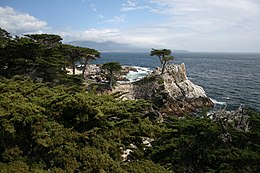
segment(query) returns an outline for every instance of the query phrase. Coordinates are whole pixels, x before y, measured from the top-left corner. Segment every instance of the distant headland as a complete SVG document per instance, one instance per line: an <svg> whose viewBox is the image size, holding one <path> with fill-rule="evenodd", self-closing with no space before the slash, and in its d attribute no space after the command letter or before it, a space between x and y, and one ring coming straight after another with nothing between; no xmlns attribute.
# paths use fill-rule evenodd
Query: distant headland
<svg viewBox="0 0 260 173"><path fill-rule="evenodd" d="M149 52L150 50L150 48L142 48L127 44L123 43L118 43L110 41L103 42L99 42L80 40L76 40L78 41L71 41L67 43L75 46L86 47L98 50L101 52ZM176 50L173 50L174 53L188 53L191 51L180 49Z"/></svg>

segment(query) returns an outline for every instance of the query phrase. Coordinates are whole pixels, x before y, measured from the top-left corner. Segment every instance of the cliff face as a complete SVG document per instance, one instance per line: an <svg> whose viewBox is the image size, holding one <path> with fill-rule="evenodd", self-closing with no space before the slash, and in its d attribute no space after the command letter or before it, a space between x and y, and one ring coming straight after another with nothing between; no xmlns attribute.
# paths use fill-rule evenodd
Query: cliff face
<svg viewBox="0 0 260 173"><path fill-rule="evenodd" d="M199 86L194 84L189 80L187 79L186 72L184 63L180 65L176 65L170 64L172 65L167 66L167 69L164 74L160 74L162 70L158 68L154 70L152 74L151 74L139 81L134 83L133 84L131 93L133 93L135 99L145 99L150 100L155 104L155 109L160 111L162 114L164 113L168 115L172 114L179 115L185 113L189 113L194 111L199 108L208 108L214 105L210 98L208 98L203 88Z"/></svg>
<svg viewBox="0 0 260 173"><path fill-rule="evenodd" d="M187 78L185 66L184 64L176 65L171 64L167 66L164 74L161 74L161 69L159 68L155 69L152 73L147 76L139 81L136 82L120 84L110 92L114 93L118 92L125 93L121 95L123 99L141 99L152 100L156 114L162 114L163 116L170 115L181 115L195 111L199 108L208 108L214 105L210 98L208 98L203 88L199 86L194 84ZM85 79L90 79L99 82L105 81L105 76L104 72L98 66L94 65L89 65L85 74ZM134 69L124 69L126 73Z"/></svg>

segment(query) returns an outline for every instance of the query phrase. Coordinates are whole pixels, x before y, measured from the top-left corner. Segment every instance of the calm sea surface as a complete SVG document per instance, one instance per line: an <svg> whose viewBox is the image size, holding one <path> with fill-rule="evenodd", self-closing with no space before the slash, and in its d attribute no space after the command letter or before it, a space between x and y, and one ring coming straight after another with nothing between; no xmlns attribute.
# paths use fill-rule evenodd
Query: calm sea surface
<svg viewBox="0 0 260 173"><path fill-rule="evenodd" d="M227 104L229 109L233 109L241 105L249 106L260 111L260 54L248 53L172 53L176 57L172 63L178 64L185 63L188 77L192 82L203 87L209 97L217 101L218 103ZM137 66L144 67L154 68L159 65L159 61L157 57L152 57L147 53L102 53L100 59L93 62L98 64L111 61L115 61L119 62L123 65Z"/></svg>

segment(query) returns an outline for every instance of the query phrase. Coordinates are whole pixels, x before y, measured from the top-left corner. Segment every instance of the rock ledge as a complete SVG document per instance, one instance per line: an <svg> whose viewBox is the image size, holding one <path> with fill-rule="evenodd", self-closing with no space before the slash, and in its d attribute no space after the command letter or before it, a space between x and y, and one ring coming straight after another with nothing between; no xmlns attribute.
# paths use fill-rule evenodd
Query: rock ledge
<svg viewBox="0 0 260 173"><path fill-rule="evenodd" d="M142 99L151 100L154 104L154 110L159 111L163 116L174 115L182 115L186 113L190 113L195 111L200 108L202 109L211 107L215 104L207 96L203 88L200 86L194 84L187 78L184 64L176 65L172 64L168 65L164 74L161 74L161 69L157 68L149 75L139 81L128 84L119 85L113 92L122 92L127 93L122 96L125 99Z"/></svg>

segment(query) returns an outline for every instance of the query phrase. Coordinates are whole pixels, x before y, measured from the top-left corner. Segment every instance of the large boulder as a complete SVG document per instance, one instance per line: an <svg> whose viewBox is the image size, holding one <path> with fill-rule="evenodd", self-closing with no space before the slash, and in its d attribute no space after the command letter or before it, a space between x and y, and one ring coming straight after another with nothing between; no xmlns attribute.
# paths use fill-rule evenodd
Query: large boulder
<svg viewBox="0 0 260 173"><path fill-rule="evenodd" d="M214 105L210 98L208 98L203 88L199 86L194 84L187 78L186 73L185 64L177 65L170 64L168 65L164 74L161 74L161 69L159 68L155 69L151 74L139 81L132 84L132 89L131 94L132 92L135 99L142 99L151 100L154 104L155 109L159 110L163 115L184 115L182 114L193 112L200 108L205 109L203 108L208 108Z"/></svg>
<svg viewBox="0 0 260 173"><path fill-rule="evenodd" d="M84 78L86 80L93 80L97 82L101 82L105 80L105 74L104 70L100 68L100 65L93 64L90 64L86 65L86 68Z"/></svg>

